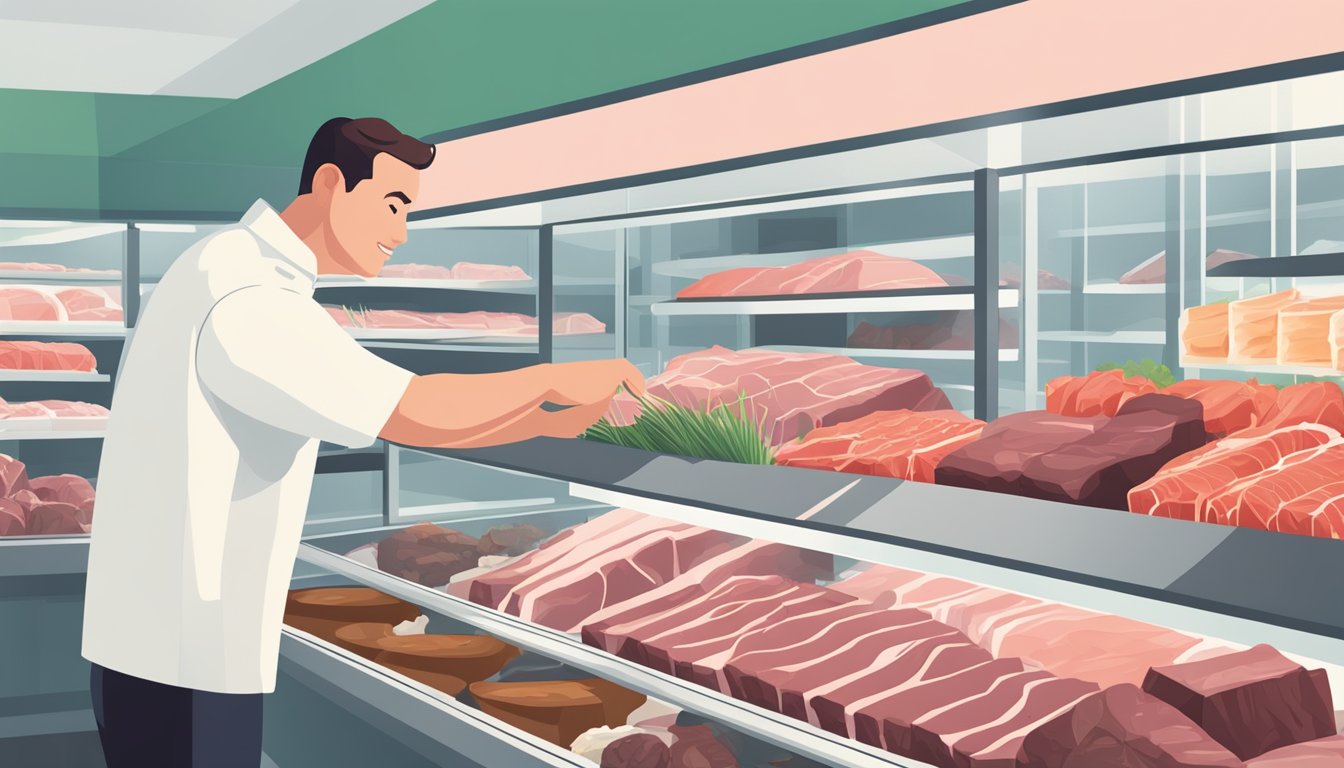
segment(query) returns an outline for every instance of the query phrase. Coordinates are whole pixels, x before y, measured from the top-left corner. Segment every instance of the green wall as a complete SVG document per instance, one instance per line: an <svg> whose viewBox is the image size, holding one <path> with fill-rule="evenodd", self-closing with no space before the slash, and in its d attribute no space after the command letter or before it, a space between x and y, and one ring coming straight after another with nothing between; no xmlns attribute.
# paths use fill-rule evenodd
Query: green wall
<svg viewBox="0 0 1344 768"><path fill-rule="evenodd" d="M567 0L441 0L303 69L237 100L0 92L0 178L36 179L28 192L6 183L0 206L101 207L105 210L239 212L258 196L283 204L293 193L304 148L315 127L330 116L383 116L411 135L425 135L654 81L955 5L964 0L846 0L840 3L805 0ZM30 110L53 129L38 136L14 116Z"/></svg>

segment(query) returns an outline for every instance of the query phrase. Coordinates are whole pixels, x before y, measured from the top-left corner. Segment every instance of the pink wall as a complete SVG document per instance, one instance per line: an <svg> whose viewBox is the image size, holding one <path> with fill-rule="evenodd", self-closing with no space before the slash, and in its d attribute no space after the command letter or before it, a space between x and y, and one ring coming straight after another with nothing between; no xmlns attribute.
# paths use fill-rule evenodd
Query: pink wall
<svg viewBox="0 0 1344 768"><path fill-rule="evenodd" d="M438 159L425 176L419 208L432 208L692 165L970 117L1344 51L1344 1L1322 0L1030 0L1024 3L879 40L615 104L440 144Z"/></svg>

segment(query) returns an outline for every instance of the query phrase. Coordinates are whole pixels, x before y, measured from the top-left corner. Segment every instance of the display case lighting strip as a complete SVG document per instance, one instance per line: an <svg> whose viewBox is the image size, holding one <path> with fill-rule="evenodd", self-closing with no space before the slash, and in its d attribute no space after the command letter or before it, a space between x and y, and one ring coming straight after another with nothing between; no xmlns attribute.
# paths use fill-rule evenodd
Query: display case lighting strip
<svg viewBox="0 0 1344 768"><path fill-rule="evenodd" d="M1269 642L1282 650L1338 666L1344 666L1344 642L1337 639L1140 596L901 545L799 525L791 522L769 520L722 512L692 505L570 482L570 495L683 523L874 563L945 575L1095 611L1120 615L1201 636L1246 645Z"/></svg>
<svg viewBox="0 0 1344 768"><path fill-rule="evenodd" d="M144 232L173 233L194 233L198 231L198 226L191 224L169 223L139 223L134 226Z"/></svg>
<svg viewBox="0 0 1344 768"><path fill-rule="evenodd" d="M300 548L299 559L438 613L473 626L490 635L674 705L727 724L753 736L825 764L850 768L930 768L926 765L820 730L800 721L759 708L690 683L629 662L586 645L576 638L402 579L304 543Z"/></svg>

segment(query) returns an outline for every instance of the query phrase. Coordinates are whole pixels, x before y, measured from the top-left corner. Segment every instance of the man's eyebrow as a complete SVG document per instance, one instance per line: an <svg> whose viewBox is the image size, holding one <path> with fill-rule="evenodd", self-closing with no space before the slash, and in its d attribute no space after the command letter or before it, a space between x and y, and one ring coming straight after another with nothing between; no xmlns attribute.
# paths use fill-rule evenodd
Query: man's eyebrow
<svg viewBox="0 0 1344 768"><path fill-rule="evenodd" d="M411 199L402 192L398 191L394 191L385 195L385 199L388 197L396 197L400 199L405 205L411 204Z"/></svg>

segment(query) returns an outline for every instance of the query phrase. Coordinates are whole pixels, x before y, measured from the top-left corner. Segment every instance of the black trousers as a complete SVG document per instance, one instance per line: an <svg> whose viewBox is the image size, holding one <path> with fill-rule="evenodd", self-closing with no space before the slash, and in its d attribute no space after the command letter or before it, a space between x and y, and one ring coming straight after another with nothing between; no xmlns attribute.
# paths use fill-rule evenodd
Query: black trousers
<svg viewBox="0 0 1344 768"><path fill-rule="evenodd" d="M262 694L222 694L160 684L120 673L94 664L91 676L93 707L107 768L259 768L262 751Z"/></svg>

